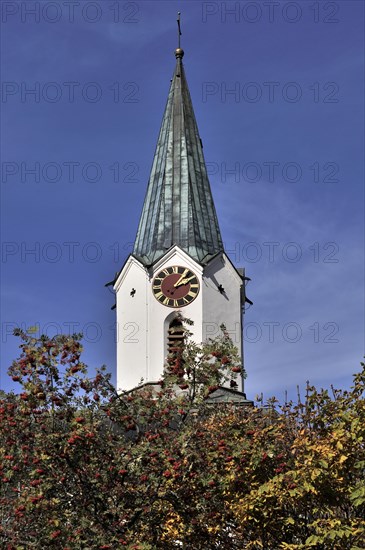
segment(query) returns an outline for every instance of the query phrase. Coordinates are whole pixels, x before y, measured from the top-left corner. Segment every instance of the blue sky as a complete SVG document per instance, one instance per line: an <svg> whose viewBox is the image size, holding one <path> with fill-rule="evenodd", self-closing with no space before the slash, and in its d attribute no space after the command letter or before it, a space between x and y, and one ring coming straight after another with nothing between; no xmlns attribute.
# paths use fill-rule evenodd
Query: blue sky
<svg viewBox="0 0 365 550"><path fill-rule="evenodd" d="M115 313L110 310L115 298L104 286L122 266L134 240L175 60L177 10L181 10L185 67L202 141L224 242L232 261L251 278L247 291L254 305L246 311L244 332L248 398L258 394L295 397L297 384L304 390L306 379L318 386L348 387L364 355L364 48L364 4L359 1L234 2L164 1L114 2L107 0L92 2L80 0L76 3L50 2L2 2L2 124L2 268L1 312L2 344L0 388L12 388L5 371L18 352L18 342L11 334L14 326L40 325L42 333L85 331L85 361L93 368L105 363L115 376Z"/></svg>

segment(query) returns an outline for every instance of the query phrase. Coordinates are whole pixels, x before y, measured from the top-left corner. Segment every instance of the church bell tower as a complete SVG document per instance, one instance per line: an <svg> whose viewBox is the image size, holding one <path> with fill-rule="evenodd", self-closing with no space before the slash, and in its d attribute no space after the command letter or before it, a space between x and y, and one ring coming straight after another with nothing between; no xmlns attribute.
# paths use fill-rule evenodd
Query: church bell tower
<svg viewBox="0 0 365 550"><path fill-rule="evenodd" d="M183 65L184 51L179 47L175 50L176 64L163 117L146 194L133 250L114 281L118 333L117 350L117 390L130 390L144 383L155 383L160 379L173 338L179 337L175 327L180 313L194 322L190 329L197 344L220 334L220 325L224 323L235 345L241 351L243 363L242 318L245 301L245 277L243 269L236 269L225 253L204 159L202 141L199 134ZM239 394L243 389L243 376L237 379Z"/></svg>

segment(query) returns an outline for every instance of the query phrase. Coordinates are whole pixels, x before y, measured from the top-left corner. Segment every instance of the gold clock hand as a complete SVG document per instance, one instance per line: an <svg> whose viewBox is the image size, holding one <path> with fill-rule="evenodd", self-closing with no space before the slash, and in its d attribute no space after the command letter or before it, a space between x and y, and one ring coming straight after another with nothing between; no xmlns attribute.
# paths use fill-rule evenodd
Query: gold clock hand
<svg viewBox="0 0 365 550"><path fill-rule="evenodd" d="M188 278L183 279L183 281L181 281L181 284L187 284L190 280L194 278L195 277L194 275Z"/></svg>
<svg viewBox="0 0 365 550"><path fill-rule="evenodd" d="M179 286L189 270L186 268L181 276L178 280L174 285L174 287L175 287Z"/></svg>

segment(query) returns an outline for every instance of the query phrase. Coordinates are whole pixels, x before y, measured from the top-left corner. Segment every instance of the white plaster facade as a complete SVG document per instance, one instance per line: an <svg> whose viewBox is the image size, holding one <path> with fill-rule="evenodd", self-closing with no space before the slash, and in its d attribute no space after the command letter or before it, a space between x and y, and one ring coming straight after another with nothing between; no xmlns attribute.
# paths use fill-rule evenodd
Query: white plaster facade
<svg viewBox="0 0 365 550"><path fill-rule="evenodd" d="M134 389L143 382L157 382L161 377L167 353L167 331L169 323L179 310L185 317L191 319L195 324L188 329L193 333L192 339L199 343L220 333L220 325L224 323L234 343L240 352L242 343L242 279L224 253L220 254L211 260L204 268L176 245L151 267L147 268L134 257L129 257L115 282L117 325L117 391ZM181 308L166 307L156 300L152 292L152 282L154 277L161 269L175 265L187 267L197 275L200 285L200 292L193 302ZM218 285L224 287L224 293L219 292ZM236 380L241 390L240 381Z"/></svg>

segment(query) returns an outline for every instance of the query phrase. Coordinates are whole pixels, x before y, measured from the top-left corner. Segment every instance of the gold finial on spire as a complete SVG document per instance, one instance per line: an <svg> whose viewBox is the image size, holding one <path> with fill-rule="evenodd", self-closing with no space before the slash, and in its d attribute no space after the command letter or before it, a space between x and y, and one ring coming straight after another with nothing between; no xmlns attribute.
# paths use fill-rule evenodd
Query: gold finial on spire
<svg viewBox="0 0 365 550"><path fill-rule="evenodd" d="M180 38L181 34L182 36L180 22L180 17L181 13L179 12L178 12L177 22L178 26L178 47L175 51L175 55L177 59L178 58L182 59L184 55L184 52L182 48L181 49Z"/></svg>

